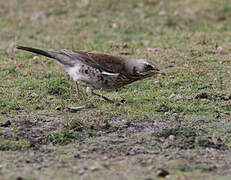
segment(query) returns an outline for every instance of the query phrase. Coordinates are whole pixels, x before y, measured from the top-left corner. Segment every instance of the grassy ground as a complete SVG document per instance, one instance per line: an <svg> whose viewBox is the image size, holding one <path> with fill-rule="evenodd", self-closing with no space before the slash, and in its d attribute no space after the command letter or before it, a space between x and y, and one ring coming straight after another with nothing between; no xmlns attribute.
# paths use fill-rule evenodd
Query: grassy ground
<svg viewBox="0 0 231 180"><path fill-rule="evenodd" d="M0 143L0 179L93 179L136 179L153 180L164 176L169 179L231 179L231 117L231 83L230 79L231 69L230 53L231 47L231 5L229 0L200 0L190 1L180 0L174 1L146 0L140 1L136 0L118 1L99 0L95 1L53 0L34 1L28 0L0 1ZM100 93L118 102L125 99L125 103L120 106L100 101L97 97L89 96L83 91L81 99L76 99L74 84L61 67L55 64L52 60L16 50L16 45L25 45L44 49L61 48L103 52L118 55L151 59L158 64L166 72L166 76L153 77L137 82L111 93L101 92ZM86 105L94 104L92 108L74 113L64 111L67 107ZM163 170L167 171L170 175L165 176Z"/></svg>

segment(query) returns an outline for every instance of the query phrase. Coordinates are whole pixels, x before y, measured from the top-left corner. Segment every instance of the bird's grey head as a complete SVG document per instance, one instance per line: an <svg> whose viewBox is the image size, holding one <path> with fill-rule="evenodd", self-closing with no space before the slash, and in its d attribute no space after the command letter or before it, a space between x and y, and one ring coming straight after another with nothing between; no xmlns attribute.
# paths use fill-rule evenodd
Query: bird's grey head
<svg viewBox="0 0 231 180"><path fill-rule="evenodd" d="M153 62L145 59L130 59L128 63L127 62L128 66L127 67L130 73L134 75L138 75L146 77L151 76L155 74L163 74L165 73L161 71L159 66Z"/></svg>

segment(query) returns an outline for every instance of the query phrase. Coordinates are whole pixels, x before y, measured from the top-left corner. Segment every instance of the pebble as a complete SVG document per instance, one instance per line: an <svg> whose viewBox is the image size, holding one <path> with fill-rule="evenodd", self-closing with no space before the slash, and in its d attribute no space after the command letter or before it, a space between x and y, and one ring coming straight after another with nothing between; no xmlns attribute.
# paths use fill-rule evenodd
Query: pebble
<svg viewBox="0 0 231 180"><path fill-rule="evenodd" d="M33 59L34 60L36 60L40 58L38 56L34 56Z"/></svg>
<svg viewBox="0 0 231 180"><path fill-rule="evenodd" d="M175 140L175 136L174 135L170 135L169 138L169 140L174 141Z"/></svg>
<svg viewBox="0 0 231 180"><path fill-rule="evenodd" d="M217 52L220 53L223 51L223 48L219 46L218 48L217 46Z"/></svg>

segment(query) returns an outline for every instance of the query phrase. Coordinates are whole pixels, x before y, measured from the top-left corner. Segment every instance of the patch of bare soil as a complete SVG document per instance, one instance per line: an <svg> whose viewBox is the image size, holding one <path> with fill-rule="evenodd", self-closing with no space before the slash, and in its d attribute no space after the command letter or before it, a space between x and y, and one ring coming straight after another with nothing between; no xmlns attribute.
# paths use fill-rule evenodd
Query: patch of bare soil
<svg viewBox="0 0 231 180"><path fill-rule="evenodd" d="M11 122L11 126L1 127L2 135L5 138L13 138L17 140L25 140L29 141L31 146L23 150L13 149L18 151L13 156L16 160L12 161L11 148L1 149L0 153L3 158L3 149L6 154L11 153L4 158L9 160L9 163L13 163L32 168L31 163L38 172L46 171L48 167L55 171L62 169L66 172L77 175L80 177L88 175L95 172L106 171L113 173L115 164L127 169L127 173L133 174L135 168L137 172L141 171L143 174L148 168L150 171L157 171L157 177L163 175L158 171L163 167L171 176L172 169L183 172L190 172L198 169L204 172L217 172L228 173L231 169L229 158L231 154L228 147L220 140L215 142L209 137L197 140L197 137L201 135L203 131L200 124L207 123L221 123L215 120L199 120L189 123L185 121L176 125L172 125L172 120L158 117L154 120L148 121L127 121L126 116L118 116L108 117L104 116L91 119L87 119L82 122L77 122L70 128L71 140L67 145L44 145L42 139L47 135L66 127L66 122L60 117L34 116L24 117L17 121ZM15 127L19 130L16 134L14 131ZM16 171L20 170L16 168Z"/></svg>
<svg viewBox="0 0 231 180"><path fill-rule="evenodd" d="M5 139L9 139L18 141L19 140L25 140L30 143L30 146L33 147L39 144L44 136L56 130L62 129L65 125L66 124L64 120L60 117L53 117L44 115L42 116L21 116L11 121L10 120L5 123L0 127L1 132L0 137L4 138ZM3 145L5 146L0 148L2 150L9 150L9 149L13 150L13 149L17 150L17 148L7 147L7 145Z"/></svg>

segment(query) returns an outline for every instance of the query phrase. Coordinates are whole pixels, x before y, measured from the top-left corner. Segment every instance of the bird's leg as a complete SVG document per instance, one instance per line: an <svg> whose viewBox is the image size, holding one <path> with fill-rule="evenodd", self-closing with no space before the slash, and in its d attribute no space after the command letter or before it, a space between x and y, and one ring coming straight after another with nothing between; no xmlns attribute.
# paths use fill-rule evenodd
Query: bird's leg
<svg viewBox="0 0 231 180"><path fill-rule="evenodd" d="M103 99L108 102L113 104L114 102L114 101L102 95L98 94L94 92L92 92L92 94L97 96Z"/></svg>
<svg viewBox="0 0 231 180"><path fill-rule="evenodd" d="M79 88L78 83L79 82L75 81L76 94L76 97L79 97L80 93L79 92Z"/></svg>

